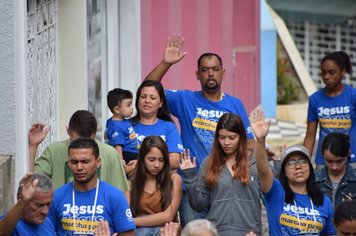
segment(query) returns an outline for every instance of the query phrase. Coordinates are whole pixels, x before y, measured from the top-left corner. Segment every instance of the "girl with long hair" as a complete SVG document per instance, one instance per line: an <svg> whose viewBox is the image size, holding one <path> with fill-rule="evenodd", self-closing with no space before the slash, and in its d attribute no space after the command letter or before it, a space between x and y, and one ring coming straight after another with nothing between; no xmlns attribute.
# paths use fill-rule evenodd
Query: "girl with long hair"
<svg viewBox="0 0 356 236"><path fill-rule="evenodd" d="M314 173L308 150L303 145L295 145L287 148L281 155L282 162L278 180L274 177L266 156L265 141L270 125L270 121L265 121L263 112L260 108L253 112L251 126L257 140L256 149L256 164L259 176L261 188L264 195L267 213L268 222L270 229L270 235L286 236L301 235L334 235L336 232L332 222L333 211L333 207L329 198L321 192L315 181Z"/></svg>
<svg viewBox="0 0 356 236"><path fill-rule="evenodd" d="M155 136L148 136L143 141L139 153L134 178L133 176L130 197L130 207L137 227L136 231L136 235L159 235L160 227L166 223L175 220L182 195L182 181L179 175L170 171L170 160L167 145L161 137Z"/></svg>
<svg viewBox="0 0 356 236"><path fill-rule="evenodd" d="M193 209L199 212L208 208L208 213L206 218L215 225L220 235L245 235L251 231L255 232L258 236L262 234L260 192L256 169L254 164L254 160L250 160L249 154L247 148L247 142L246 133L241 118L237 115L230 113L225 113L219 118L216 129L211 155L203 161L197 176L195 175L196 167L196 160L190 158L189 150L185 151L180 163L180 168L183 173L185 182L187 189L189 202Z"/></svg>

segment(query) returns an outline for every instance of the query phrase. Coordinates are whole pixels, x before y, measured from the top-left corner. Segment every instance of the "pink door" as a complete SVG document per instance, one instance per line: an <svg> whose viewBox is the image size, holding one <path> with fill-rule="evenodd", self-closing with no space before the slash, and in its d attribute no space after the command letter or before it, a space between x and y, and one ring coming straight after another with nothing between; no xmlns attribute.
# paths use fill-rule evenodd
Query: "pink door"
<svg viewBox="0 0 356 236"><path fill-rule="evenodd" d="M179 33L185 37L184 51L189 53L181 62L170 69L163 81L165 88L199 90L200 86L195 76L198 57L205 52L215 52L221 56L226 73L223 85L224 91L240 98L243 102L248 112L254 107L260 103L260 39L260 0L169 0L155 0L151 1L143 0L141 4L142 54L142 79L161 61L166 38L172 33Z"/></svg>

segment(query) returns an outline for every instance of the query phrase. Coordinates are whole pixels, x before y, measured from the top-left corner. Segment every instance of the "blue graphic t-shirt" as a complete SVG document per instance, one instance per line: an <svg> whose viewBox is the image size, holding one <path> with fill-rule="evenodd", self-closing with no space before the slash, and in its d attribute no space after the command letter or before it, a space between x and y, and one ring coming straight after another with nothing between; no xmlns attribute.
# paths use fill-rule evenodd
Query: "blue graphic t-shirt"
<svg viewBox="0 0 356 236"><path fill-rule="evenodd" d="M106 125L106 137L108 140L108 144L112 146L121 145L122 147L122 152L138 153L138 149L137 151L138 145L137 136L129 120L112 120L112 118L111 118L107 120Z"/></svg>
<svg viewBox="0 0 356 236"><path fill-rule="evenodd" d="M198 170L201 163L210 154L212 147L217 123L219 118L225 113L233 113L239 115L243 122L248 139L253 138L253 134L246 111L242 103L239 99L226 94L221 101L213 102L203 97L201 91L197 91L195 92L187 90L166 90L166 95L170 110L174 116L178 117L181 127L181 133L184 149L190 149L191 156L196 157Z"/></svg>
<svg viewBox="0 0 356 236"><path fill-rule="evenodd" d="M20 219L16 225L15 229L12 233L11 236L27 236L40 235L44 235L48 236L51 235L55 235L55 230L53 225L49 218L46 218L43 224L38 224L38 225L26 223L23 219ZM2 220L3 219L5 215L1 215L3 216L0 216L0 220Z"/></svg>
<svg viewBox="0 0 356 236"><path fill-rule="evenodd" d="M351 152L350 155L350 163L356 162L356 124L355 126L356 118L355 108L356 100L356 90L345 84L342 93L335 97L327 96L324 89L319 90L310 96L308 110L308 122L318 122L320 129L318 145L315 160L317 165L324 165L325 163L322 153L322 144L325 137L330 133L335 132L339 132L350 135Z"/></svg>
<svg viewBox="0 0 356 236"><path fill-rule="evenodd" d="M136 133L138 138L139 146L140 147L145 137L153 135L154 136L160 136L166 143L168 147L168 151L171 153L175 152L179 153L183 152L183 146L180 138L179 133L177 128L173 122L166 121L164 120L158 119L156 123L151 125L147 125L140 123L138 123L134 125L134 129Z"/></svg>
<svg viewBox="0 0 356 236"><path fill-rule="evenodd" d="M134 221L126 199L122 192L118 189L103 181L100 181L98 193L96 188L86 192L73 191L73 182L64 185L56 190L55 191L53 201L49 213L49 217L55 228L57 235L75 235L77 234L92 235L100 220L104 220L108 221L111 233L110 235L115 232L123 232L135 229ZM96 207L95 205L96 191L97 193L97 198Z"/></svg>
<svg viewBox="0 0 356 236"><path fill-rule="evenodd" d="M333 217L333 208L330 199L324 195L324 201L322 206L317 206L313 204L308 194L294 194L294 204L289 204L285 203L285 192L280 182L275 178L271 190L265 194L266 206L268 222L270 229L270 234L273 235L287 236L300 235L323 235L328 234L333 235L337 233L333 225L332 219Z"/></svg>

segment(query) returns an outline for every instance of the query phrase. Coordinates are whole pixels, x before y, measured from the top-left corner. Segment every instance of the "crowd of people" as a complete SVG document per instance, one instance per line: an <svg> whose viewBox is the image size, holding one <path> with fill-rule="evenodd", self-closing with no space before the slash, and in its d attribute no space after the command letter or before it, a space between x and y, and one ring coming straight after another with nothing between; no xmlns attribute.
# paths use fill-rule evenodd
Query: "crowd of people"
<svg viewBox="0 0 356 236"><path fill-rule="evenodd" d="M174 35L167 40L163 59L144 80L136 92L136 113L133 117L133 93L117 87L107 93L107 103L112 115L106 122L105 143L96 139L97 121L93 114L84 110L74 112L67 127L68 139L50 144L36 160L37 149L49 130L41 123L33 124L29 131L29 167L31 172L20 181L16 205L0 217L0 235L96 235L100 236L119 235L145 235L182 236L217 235L250 236L263 235L261 215L262 203L266 208L270 235L356 235L356 192L355 147L356 90L342 82L345 73L352 73L350 59L346 52L333 52L325 56L321 62L321 76L326 86L311 96L309 102L307 131L303 145L296 145L285 148L279 157L281 161L272 169L269 157L277 155L265 144L271 122L265 119L262 108L256 108L249 118L241 100L223 92L221 87L225 72L221 58L216 53L204 53L199 57L196 76L201 86L201 91L163 89L161 81L170 67L182 60L187 53L182 51L184 41L182 37ZM313 163L315 139L318 126L321 130L315 156L316 168ZM180 132L170 116L175 115L180 124Z"/></svg>

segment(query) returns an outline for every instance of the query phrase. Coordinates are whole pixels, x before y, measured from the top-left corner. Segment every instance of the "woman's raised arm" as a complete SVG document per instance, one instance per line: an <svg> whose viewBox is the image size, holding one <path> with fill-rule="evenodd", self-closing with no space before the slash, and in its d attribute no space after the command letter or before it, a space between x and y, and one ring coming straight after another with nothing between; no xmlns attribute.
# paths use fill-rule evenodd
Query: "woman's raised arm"
<svg viewBox="0 0 356 236"><path fill-rule="evenodd" d="M264 193L268 193L271 188L273 183L273 177L274 179L273 173L269 165L265 145L265 140L268 133L269 132L270 122L265 120L264 113L262 109L258 108L258 109L254 110L250 119L251 126L257 141L256 144L256 165L258 172L261 188Z"/></svg>

